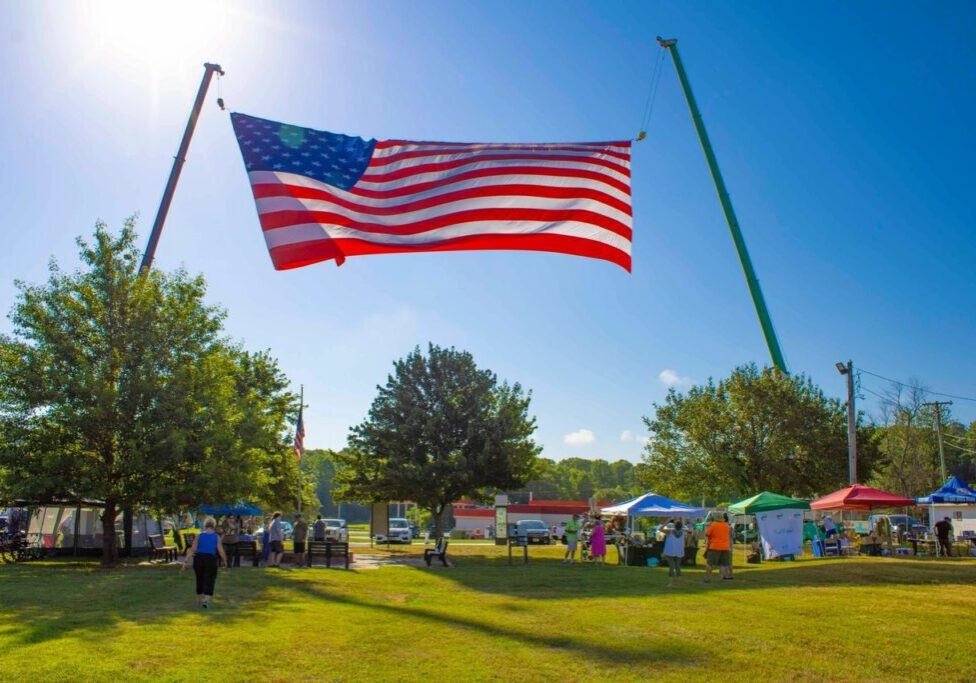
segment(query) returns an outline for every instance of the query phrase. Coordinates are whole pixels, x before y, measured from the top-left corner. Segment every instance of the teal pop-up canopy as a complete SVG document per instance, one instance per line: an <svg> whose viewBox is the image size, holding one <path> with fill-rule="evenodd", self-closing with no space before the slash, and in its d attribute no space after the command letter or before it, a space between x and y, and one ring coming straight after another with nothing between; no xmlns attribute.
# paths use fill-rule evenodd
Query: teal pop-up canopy
<svg viewBox="0 0 976 683"><path fill-rule="evenodd" d="M731 514L744 515L754 515L761 512L786 509L810 509L810 502L771 492L765 491L731 505L728 510Z"/></svg>

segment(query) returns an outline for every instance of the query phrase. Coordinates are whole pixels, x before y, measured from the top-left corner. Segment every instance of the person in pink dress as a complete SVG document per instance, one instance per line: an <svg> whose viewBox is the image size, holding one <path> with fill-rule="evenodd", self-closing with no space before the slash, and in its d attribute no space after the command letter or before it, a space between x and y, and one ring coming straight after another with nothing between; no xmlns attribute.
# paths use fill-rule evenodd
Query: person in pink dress
<svg viewBox="0 0 976 683"><path fill-rule="evenodd" d="M606 542L605 533L601 521L598 516L594 522L590 542L590 553L596 563L604 565L606 553Z"/></svg>

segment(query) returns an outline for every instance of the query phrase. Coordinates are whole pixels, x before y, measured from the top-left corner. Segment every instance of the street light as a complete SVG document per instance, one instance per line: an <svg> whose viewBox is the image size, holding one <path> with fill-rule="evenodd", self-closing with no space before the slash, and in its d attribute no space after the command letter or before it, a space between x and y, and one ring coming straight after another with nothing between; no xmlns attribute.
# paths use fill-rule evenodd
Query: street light
<svg viewBox="0 0 976 683"><path fill-rule="evenodd" d="M852 361L848 360L847 364L838 361L835 366L839 373L847 376L848 412L848 433L849 455L849 484L853 486L856 482L857 478L856 467L856 442L855 419L855 404Z"/></svg>

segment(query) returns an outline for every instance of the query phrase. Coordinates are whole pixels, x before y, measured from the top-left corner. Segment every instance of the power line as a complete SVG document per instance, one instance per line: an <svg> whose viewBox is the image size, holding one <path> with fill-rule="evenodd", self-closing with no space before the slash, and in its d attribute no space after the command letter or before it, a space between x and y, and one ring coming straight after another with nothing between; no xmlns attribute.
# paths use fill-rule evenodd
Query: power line
<svg viewBox="0 0 976 683"><path fill-rule="evenodd" d="M912 386L903 382L889 378L867 370L858 366L857 370L864 373L906 388L912 388ZM976 398L956 395L921 388L922 391L929 394L962 400L976 402Z"/></svg>

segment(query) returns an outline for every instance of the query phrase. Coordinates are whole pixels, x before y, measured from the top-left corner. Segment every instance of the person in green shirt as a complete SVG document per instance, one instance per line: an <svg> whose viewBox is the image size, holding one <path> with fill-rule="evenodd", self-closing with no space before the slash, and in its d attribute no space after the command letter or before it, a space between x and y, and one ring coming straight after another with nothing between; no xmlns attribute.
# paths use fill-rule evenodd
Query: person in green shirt
<svg viewBox="0 0 976 683"><path fill-rule="evenodd" d="M575 555L577 547L577 543L579 527L575 515L573 515L565 526L566 550L564 555L563 562L571 564L575 562Z"/></svg>

